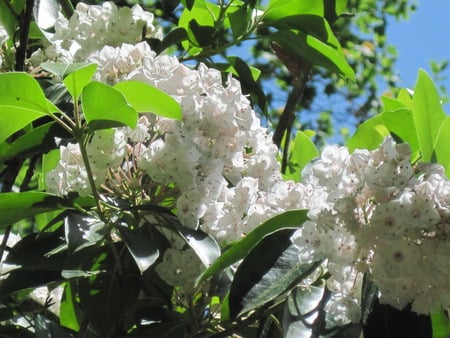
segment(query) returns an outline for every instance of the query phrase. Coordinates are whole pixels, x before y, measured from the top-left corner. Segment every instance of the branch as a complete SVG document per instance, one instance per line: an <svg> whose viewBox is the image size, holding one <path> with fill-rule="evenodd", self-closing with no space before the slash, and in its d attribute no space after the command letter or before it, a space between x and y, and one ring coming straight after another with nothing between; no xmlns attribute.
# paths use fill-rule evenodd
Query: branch
<svg viewBox="0 0 450 338"><path fill-rule="evenodd" d="M284 135L285 137L283 148L283 155L281 169L282 173L286 173L289 151L289 146L291 134L295 119L295 111L298 103L302 97L306 83L309 78L312 66L308 61L302 59L294 58L279 46L273 45L275 52L280 59L287 67L294 77L294 82L293 87L289 95L283 112L280 117L279 122L273 136L273 141L280 150L283 137Z"/></svg>
<svg viewBox="0 0 450 338"><path fill-rule="evenodd" d="M16 50L16 58L15 71L24 71L25 67L25 62L27 54L29 33L30 29L30 25L32 20L32 15L34 4L34 0L26 0L26 1L23 13L19 19L20 28L19 26L19 45Z"/></svg>

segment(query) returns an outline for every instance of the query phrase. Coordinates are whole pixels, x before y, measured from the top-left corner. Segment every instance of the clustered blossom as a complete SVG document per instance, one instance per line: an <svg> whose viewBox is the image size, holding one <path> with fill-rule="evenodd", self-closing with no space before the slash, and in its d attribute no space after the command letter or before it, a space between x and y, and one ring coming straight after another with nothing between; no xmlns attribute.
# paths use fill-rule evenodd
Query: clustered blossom
<svg viewBox="0 0 450 338"><path fill-rule="evenodd" d="M179 220L187 227L200 229L213 236L222 244L238 239L271 217L290 209L309 209L309 218L292 238L301 261L307 263L323 260L323 266L330 274L327 285L332 294L326 310L336 323L358 322L361 314L358 293L362 272L368 272L379 288L381 301L402 309L409 302L415 311L425 313L440 306L448 306L450 302L449 263L445 253L450 252L448 241L450 209L450 186L441 167L433 165L411 166L409 148L402 144L397 145L389 138L375 151L358 150L351 154L345 147L329 146L324 149L321 158L307 166L302 174L303 182L283 181L277 159L277 150L267 129L262 127L247 98L242 94L239 82L229 76L224 86L220 72L200 64L197 69L191 69L168 55L157 56L145 42L136 43L134 34L128 41L116 39L110 44L102 34L111 34L105 28L112 16L95 28L93 17L100 18L104 12L117 13L110 2L100 7L81 5L65 29L62 21L57 26L59 50L79 56L70 49L74 41L81 47L92 31L100 43L86 46L85 60L99 64L95 79L111 84L126 80L139 80L154 86L172 96L181 105L183 117L181 122L148 114L142 116L136 129L121 128L96 133L87 148L97 187L105 182L108 171L127 163L131 153L135 165L157 185L176 186L175 207ZM85 195L91 192L78 145L69 144L61 148L61 159L58 165L47 177L48 190L62 195L74 190ZM189 258L194 252L179 248L170 248L156 270L168 283L185 283L188 290L201 264ZM75 29L76 35L66 36L61 31L71 31L74 20L90 22Z"/></svg>
<svg viewBox="0 0 450 338"><path fill-rule="evenodd" d="M160 37L162 31L153 24L154 14L144 11L139 5L135 5L131 8L125 6L121 7L117 7L113 2L108 1L100 5L89 5L82 3L78 3L71 18L67 19L61 14L56 21L54 27L55 31L54 35L50 37L50 44L45 48L34 53L31 58L31 62L35 65L39 65L42 61L54 61L70 63L75 62L84 62L87 57L100 49L104 46L120 46L123 42L136 43L142 40L143 38Z"/></svg>
<svg viewBox="0 0 450 338"><path fill-rule="evenodd" d="M446 179L443 167L439 165L422 163L413 168L410 163L410 150L407 144L396 144L391 138L387 138L379 148L371 152L364 150L357 150L351 154L343 147L330 146L325 148L320 159L306 167L303 173L305 181L315 184L317 189L322 190L326 196L321 207L310 211L311 224L306 224L293 239L294 243L298 243L300 252L305 246L305 241L313 241L319 249L316 253L337 263L341 271L346 271L352 267L360 272L367 272L380 290L380 301L401 309L411 302L413 310L421 314L450 306L450 264L448 260L450 245L448 238L450 231L450 182ZM338 262L329 250L339 253ZM339 274L332 273L334 279Z"/></svg>

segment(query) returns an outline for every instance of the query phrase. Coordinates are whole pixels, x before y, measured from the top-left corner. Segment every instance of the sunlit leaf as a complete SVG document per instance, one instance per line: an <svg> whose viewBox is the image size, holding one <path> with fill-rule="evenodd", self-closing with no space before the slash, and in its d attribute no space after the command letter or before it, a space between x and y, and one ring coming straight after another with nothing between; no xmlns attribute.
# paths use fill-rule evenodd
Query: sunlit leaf
<svg viewBox="0 0 450 338"><path fill-rule="evenodd" d="M265 17L271 20L278 20L290 16L301 14L311 14L318 15L324 17L324 10L323 1L309 1L287 0L270 0L268 8L265 13Z"/></svg>
<svg viewBox="0 0 450 338"><path fill-rule="evenodd" d="M423 161L429 162L432 158L435 145L437 140L439 129L446 116L441 104L439 95L435 85L429 75L423 70L419 70L413 98L413 117Z"/></svg>
<svg viewBox="0 0 450 338"><path fill-rule="evenodd" d="M416 129L413 118L411 109L406 108L395 109L397 110L386 111L382 113L382 119L385 125L390 132L393 133L409 144L413 152L419 149Z"/></svg>
<svg viewBox="0 0 450 338"><path fill-rule="evenodd" d="M161 116L179 120L183 119L180 105L171 96L151 85L138 81L123 81L115 85L114 88L121 92L124 96L129 104L138 112L144 112L153 113Z"/></svg>
<svg viewBox="0 0 450 338"><path fill-rule="evenodd" d="M59 317L61 325L68 328L73 330L78 331L80 327L80 315L81 311L78 308L78 304L75 298L76 294L75 293L71 282L67 282L64 284L64 288L60 304L60 313Z"/></svg>
<svg viewBox="0 0 450 338"><path fill-rule="evenodd" d="M376 115L363 123L359 126L353 136L347 141L347 146L352 153L356 149L365 149L372 150L377 148L381 143L385 137L389 135L389 131L385 126L381 115Z"/></svg>
<svg viewBox="0 0 450 338"><path fill-rule="evenodd" d="M66 131L55 122L50 122L39 126L26 133L22 136L18 138L11 143L4 142L0 144L0 161L6 161L17 156L25 156L32 153L38 153L47 152L57 147L55 141L55 136L61 138L70 136Z"/></svg>
<svg viewBox="0 0 450 338"><path fill-rule="evenodd" d="M93 130L104 129L121 126L128 126L135 129L138 117L136 110L128 104L123 94L118 90L105 84L96 81L92 81L84 88L81 101L84 115L89 126Z"/></svg>
<svg viewBox="0 0 450 338"><path fill-rule="evenodd" d="M287 170L286 177L295 181L298 182L301 180L301 173L304 167L313 159L319 155L319 153L316 147L310 137L304 132L299 130L296 134L293 146L291 152L291 156L289 160L289 164Z"/></svg>
<svg viewBox="0 0 450 338"><path fill-rule="evenodd" d="M296 33L288 30L281 30L265 36L267 38L280 44L285 49L292 54L298 57L306 60L315 65L321 66L335 72L341 73L350 79L355 80L355 75L353 70L347 62L342 52L334 47L327 44L313 36L300 31Z"/></svg>
<svg viewBox="0 0 450 338"><path fill-rule="evenodd" d="M67 201L60 197L48 193L33 191L28 191L26 192L17 193L13 192L0 194L0 226L4 226L12 224L22 219L34 216L35 215L46 212L61 209L67 208Z"/></svg>
<svg viewBox="0 0 450 338"><path fill-rule="evenodd" d="M443 121L439 130L439 133L436 141L435 150L436 159L438 163L444 166L446 172L446 176L450 178L450 148L449 144L450 126L450 116L447 116Z"/></svg>
<svg viewBox="0 0 450 338"><path fill-rule="evenodd" d="M74 99L75 102L77 102L85 86L91 81L92 77L96 71L98 66L95 64L90 64L79 67L75 70L70 70L68 74L64 78L63 82L67 89Z"/></svg>

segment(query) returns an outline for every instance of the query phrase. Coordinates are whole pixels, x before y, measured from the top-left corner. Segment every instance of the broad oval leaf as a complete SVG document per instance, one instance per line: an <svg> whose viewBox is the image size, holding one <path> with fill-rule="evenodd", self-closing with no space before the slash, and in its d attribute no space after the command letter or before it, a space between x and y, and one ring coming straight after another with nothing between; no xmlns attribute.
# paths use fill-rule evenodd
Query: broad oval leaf
<svg viewBox="0 0 450 338"><path fill-rule="evenodd" d="M257 244L262 238L268 234L283 228L289 228L301 226L307 219L307 210L290 210L275 216L260 225L243 238L235 243L216 260L214 262L210 267L205 270L199 278L198 283L212 276L221 270L235 263L245 257Z"/></svg>
<svg viewBox="0 0 450 338"><path fill-rule="evenodd" d="M36 110L20 107L8 105L1 105L0 101L0 122L1 126L0 131L0 142L4 141L10 136L23 128L33 121L45 115L45 113L40 112ZM12 115L15 118L11 118Z"/></svg>
<svg viewBox="0 0 450 338"><path fill-rule="evenodd" d="M341 50L324 42L313 36L300 31L296 33L288 30L281 30L265 36L269 39L278 43L289 52L296 56L304 59L315 65L321 66L333 71L340 73L352 80L356 78L353 70L347 62Z"/></svg>
<svg viewBox="0 0 450 338"><path fill-rule="evenodd" d="M439 95L435 85L432 79L424 70L420 69L418 73L418 77L414 91L412 113L413 111L413 117L423 161L427 162L431 161L436 143L440 127L446 116L441 104Z"/></svg>
<svg viewBox="0 0 450 338"><path fill-rule="evenodd" d="M291 236L296 229L281 229L265 237L252 249L239 266L235 274L230 289L229 301L230 317L236 317L262 306L268 303L294 287L317 268L321 262L303 263L299 260L297 248L291 241Z"/></svg>
<svg viewBox="0 0 450 338"><path fill-rule="evenodd" d="M52 113L56 111L46 98L44 93L39 84L32 76L26 73L18 72L12 72L0 74L0 105L20 107L38 112L43 114ZM1 123L3 123L3 119L2 117Z"/></svg>
<svg viewBox="0 0 450 338"><path fill-rule="evenodd" d="M126 81L120 82L113 87L121 92L125 97L128 103L138 112L150 112L161 116L178 120L182 120L182 115L181 108L177 101L164 92L150 85L143 82L130 80L132 81Z"/></svg>
<svg viewBox="0 0 450 338"><path fill-rule="evenodd" d="M140 229L133 230L125 226L119 226L118 229L124 242L142 274L155 263L159 256L159 251L158 246L153 239L151 235Z"/></svg>
<svg viewBox="0 0 450 338"><path fill-rule="evenodd" d="M123 94L118 90L105 84L96 81L92 81L83 90L81 101L84 115L89 126L93 130L104 129L121 126L128 126L135 129L138 117L136 110L128 104Z"/></svg>
<svg viewBox="0 0 450 338"><path fill-rule="evenodd" d="M84 88L91 81L92 77L96 71L98 66L95 64L89 64L78 67L76 70L71 70L69 74L63 80L64 84L69 92L72 96L75 102L77 102Z"/></svg>
<svg viewBox="0 0 450 338"><path fill-rule="evenodd" d="M12 192L4 193L0 194L0 226L4 226L12 224L20 220L43 213L55 210L60 210L68 207L68 205L66 200L58 196L42 192L32 191L18 193Z"/></svg>

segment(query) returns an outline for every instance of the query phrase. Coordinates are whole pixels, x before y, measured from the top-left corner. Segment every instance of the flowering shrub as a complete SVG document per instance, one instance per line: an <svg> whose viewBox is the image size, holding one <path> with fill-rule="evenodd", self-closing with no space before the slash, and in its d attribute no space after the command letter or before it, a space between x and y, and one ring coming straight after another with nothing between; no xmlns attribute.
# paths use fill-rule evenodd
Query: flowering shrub
<svg viewBox="0 0 450 338"><path fill-rule="evenodd" d="M135 5L130 9L107 2L100 6L79 3L70 19L59 14L49 39L28 60L32 74L50 78L45 93L36 79L26 73L12 72L0 74L0 117L6 126L0 133L2 164L18 158L33 172L35 164L24 162L28 154L39 154L40 169L34 191L0 193L1 225L6 228L2 252L9 246L8 253L3 259L0 292L18 303L29 296L42 306L38 315L23 313L19 306L12 309L4 323L31 332L61 337L86 336L225 336L254 332L254 324L271 325L270 316L278 316L287 337L324 335L358 325L359 332L366 323L374 298L400 310L411 304L414 312L427 315L450 307L448 251L450 184L446 177L446 167L431 162L432 156L445 165L450 155L444 145L448 122L437 100L423 105L423 96L437 98L436 91L427 74L420 72L415 94L391 99L384 113L364 123L348 143L348 147L326 146L314 161L316 152L304 155L297 180L286 180L271 131L262 124L238 80L200 62L196 68L181 63L176 57L158 53L144 39L163 39L152 14ZM309 44L321 57L316 65L329 67L352 78L352 71L338 52L330 59L328 47ZM11 224L22 224L32 218L31 230L14 244ZM264 18L277 17L278 7L273 6L266 16L254 17L253 22L269 25ZM182 41L202 47L195 28ZM292 33L289 29L277 31L281 43ZM303 146L313 148L311 140L299 131ZM397 109L408 128L395 123ZM430 126L427 130L416 128L418 120ZM7 114L16 113L18 118L10 121ZM317 17L329 31L325 18Z"/></svg>

